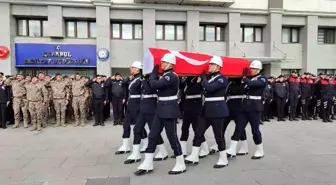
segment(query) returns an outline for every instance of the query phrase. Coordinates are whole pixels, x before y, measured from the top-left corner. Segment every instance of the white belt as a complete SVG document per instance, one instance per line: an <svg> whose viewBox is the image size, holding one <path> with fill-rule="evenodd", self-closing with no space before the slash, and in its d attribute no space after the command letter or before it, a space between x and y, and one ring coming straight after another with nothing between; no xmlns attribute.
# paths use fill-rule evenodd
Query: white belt
<svg viewBox="0 0 336 185"><path fill-rule="evenodd" d="M141 95L130 95L129 98L133 99L134 98L141 98Z"/></svg>
<svg viewBox="0 0 336 185"><path fill-rule="evenodd" d="M205 97L204 101L224 101L225 99L225 97Z"/></svg>
<svg viewBox="0 0 336 185"><path fill-rule="evenodd" d="M246 99L256 100L260 100L263 98L260 96L252 96L246 95Z"/></svg>
<svg viewBox="0 0 336 185"><path fill-rule="evenodd" d="M191 99L202 98L202 95L200 94L196 95L186 95L186 99Z"/></svg>
<svg viewBox="0 0 336 185"><path fill-rule="evenodd" d="M142 98L157 98L157 95L155 94L152 94L148 95L142 95Z"/></svg>
<svg viewBox="0 0 336 185"><path fill-rule="evenodd" d="M158 97L159 102L160 101L163 101L176 100L178 99L178 96L176 95L174 96L162 97Z"/></svg>
<svg viewBox="0 0 336 185"><path fill-rule="evenodd" d="M241 99L246 98L246 95L235 95L231 96L228 96L227 98L228 100L233 99Z"/></svg>

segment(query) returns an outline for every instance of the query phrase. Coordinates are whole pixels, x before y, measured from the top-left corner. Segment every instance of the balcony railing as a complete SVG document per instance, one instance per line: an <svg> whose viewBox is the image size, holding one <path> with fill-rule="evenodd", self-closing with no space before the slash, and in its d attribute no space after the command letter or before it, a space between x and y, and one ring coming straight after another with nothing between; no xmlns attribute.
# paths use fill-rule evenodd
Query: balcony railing
<svg viewBox="0 0 336 185"><path fill-rule="evenodd" d="M232 5L235 1L236 0L134 0L136 4L137 3L156 4L168 4L183 5L202 6L215 6L228 7Z"/></svg>

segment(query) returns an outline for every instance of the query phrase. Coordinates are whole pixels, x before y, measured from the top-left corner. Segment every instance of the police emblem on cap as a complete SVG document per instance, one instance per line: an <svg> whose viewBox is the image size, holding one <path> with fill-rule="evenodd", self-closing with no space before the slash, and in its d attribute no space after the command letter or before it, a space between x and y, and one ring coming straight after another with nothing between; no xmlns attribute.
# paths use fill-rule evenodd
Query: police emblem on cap
<svg viewBox="0 0 336 185"><path fill-rule="evenodd" d="M109 57L109 52L106 48L102 48L100 49L99 49L97 53L98 59L102 61L106 61Z"/></svg>

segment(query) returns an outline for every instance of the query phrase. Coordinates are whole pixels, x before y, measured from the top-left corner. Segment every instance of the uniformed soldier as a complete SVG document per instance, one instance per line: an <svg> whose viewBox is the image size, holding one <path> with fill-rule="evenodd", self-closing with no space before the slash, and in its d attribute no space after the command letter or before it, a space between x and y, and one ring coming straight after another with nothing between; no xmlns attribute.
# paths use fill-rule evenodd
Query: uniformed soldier
<svg viewBox="0 0 336 185"><path fill-rule="evenodd" d="M69 103L70 94L68 84L68 82L64 81L61 74L56 74L56 81L50 81L50 83L48 84L51 88L52 91L54 108L56 112L56 123L55 127L57 127L61 126L66 127L65 120L67 104Z"/></svg>
<svg viewBox="0 0 336 185"><path fill-rule="evenodd" d="M166 132L168 139L176 157L176 163L174 167L168 174L174 175L182 173L186 171L186 167L184 161L184 157L182 153L182 149L177 136L177 130L175 120L181 116L178 104L179 78L173 70L174 65L176 64L176 60L175 56L170 53L166 53L161 60L161 67L164 71L164 74L158 80L159 65L155 66L151 74L149 79L151 87L158 90L158 99L156 112L153 120L153 124L148 137L149 141L148 146L146 150L144 162L138 167L138 171L135 172L135 175L142 175L153 171L153 162L154 154L158 141L160 135L164 127Z"/></svg>
<svg viewBox="0 0 336 185"><path fill-rule="evenodd" d="M274 98L274 90L273 85L274 77L269 77L268 80L268 84L267 84L262 96L264 106L264 110L262 116L262 121L270 122L270 116L271 104Z"/></svg>
<svg viewBox="0 0 336 185"><path fill-rule="evenodd" d="M0 128L4 129L8 128L6 127L7 117L7 108L10 103L11 96L10 95L9 88L5 85L4 81L3 77L4 78L2 74L0 74Z"/></svg>
<svg viewBox="0 0 336 185"><path fill-rule="evenodd" d="M288 85L284 79L284 75L280 75L274 84L274 95L276 100L277 112L278 121L285 121L285 117L284 112L286 103L288 100L288 95L289 97L288 90Z"/></svg>
<svg viewBox="0 0 336 185"><path fill-rule="evenodd" d="M121 147L117 150L115 154L119 154L130 153L130 141L131 129L131 125L134 125L139 113L141 96L141 83L140 79L142 75L142 66L141 62L137 61L134 61L130 68L130 72L131 76L130 77L126 79L124 83L127 84L128 88L128 104L126 112L126 116L123 125L123 133L122 137L123 139L123 143Z"/></svg>
<svg viewBox="0 0 336 185"><path fill-rule="evenodd" d="M331 105L332 107L333 97L333 93L334 93L332 84L330 84L330 82L326 74L322 73L320 73L320 79L316 81L317 85L317 91L320 91L321 93L321 98L322 108L321 115L324 123L325 122L332 122L331 118L330 120Z"/></svg>
<svg viewBox="0 0 336 185"><path fill-rule="evenodd" d="M264 89L267 84L267 80L265 76L259 73L262 68L262 64L259 60L254 60L250 66L250 70L251 76L247 77L243 77L243 82L245 85L245 97L243 100L243 106L245 110L238 113L236 121L236 128L232 137L231 138L231 144L228 150L228 154L233 155L236 150L239 138L243 132L248 122L251 124L252 133L254 142L256 145L257 149L252 158L253 159L259 159L264 157L264 152L262 142L262 138L261 133L259 129L260 123L260 114L262 113L263 109L262 96Z"/></svg>
<svg viewBox="0 0 336 185"><path fill-rule="evenodd" d="M86 116L87 120L92 120L92 112L93 114L92 105L92 92L91 88L90 88L86 86L85 87L85 100L86 108L85 106L86 112ZM88 77L84 77L83 81L86 83L87 81L88 83L90 79Z"/></svg>
<svg viewBox="0 0 336 185"><path fill-rule="evenodd" d="M331 119L334 120L336 120L336 76L333 76L332 79L332 83L334 94L333 98L332 111L332 115Z"/></svg>
<svg viewBox="0 0 336 185"><path fill-rule="evenodd" d="M49 113L50 101L51 101L50 97L50 93L48 89L47 90L47 97L45 97L45 100L46 102L43 107L42 118L42 127L46 127L46 126L48 123ZM46 86L49 82L50 78L43 73L44 72L39 72L38 76L39 82L37 82L44 86Z"/></svg>
<svg viewBox="0 0 336 185"><path fill-rule="evenodd" d="M75 77L76 78L71 81L72 102L72 106L74 111L75 121L75 126L84 125L85 125L86 120L85 99L85 83L82 79L81 81L81 76L78 74L76 74Z"/></svg>
<svg viewBox="0 0 336 185"><path fill-rule="evenodd" d="M17 73L16 78L12 77L6 79L5 84L5 85L10 86L12 87L13 101L13 106L15 123L13 126L13 128L17 128L19 127L20 119L20 110L22 110L23 118L24 128L28 128L28 104L26 96L26 89L24 88L24 84L27 82L24 80L24 76L22 74L18 74Z"/></svg>
<svg viewBox="0 0 336 185"><path fill-rule="evenodd" d="M124 87L123 80L122 76L118 73L115 74L115 75L108 79L109 84L111 87L111 100L112 104L114 121L114 125L122 125L123 105L124 91L125 91Z"/></svg>
<svg viewBox="0 0 336 185"><path fill-rule="evenodd" d="M201 111L202 111L202 94L203 88L201 84L201 77L187 77L184 82L184 89L183 87L184 93L183 106L182 108L184 112L183 111L182 120L183 120L181 130L182 131L180 139L181 146L183 155L186 157L187 155L187 142L189 135L189 128L192 124L192 128L195 133L197 126ZM205 141L200 145L200 149L199 158L203 158L209 154L209 149L206 141ZM171 156L174 157L176 156Z"/></svg>
<svg viewBox="0 0 336 185"><path fill-rule="evenodd" d="M186 164L198 164L199 158L200 147L201 143L205 141L204 135L209 126L212 126L218 148L220 152L219 160L213 168L222 168L228 165L227 155L225 149L225 138L223 132L224 123L224 119L229 116L229 111L225 99L226 90L228 83L228 81L226 77L219 72L223 64L221 57L214 56L209 62L209 68L208 70L211 75L208 78L205 71L203 71L201 76L202 80L202 85L204 88L204 104L202 112L200 121L196 129L195 136L193 143L192 152L185 160Z"/></svg>
<svg viewBox="0 0 336 185"><path fill-rule="evenodd" d="M302 114L302 120L311 120L311 119L308 114L309 110L310 102L311 104L312 94L312 86L314 82L313 81L309 76L309 73L305 72L302 77L301 80L301 96Z"/></svg>
<svg viewBox="0 0 336 185"><path fill-rule="evenodd" d="M27 97L29 108L29 110L31 114L31 121L34 127L30 130L32 131L36 130L40 131L42 128L42 122L44 118L45 111L45 107L48 102L48 92L44 84L39 82L37 77L33 77L31 83L26 83L24 86L27 91Z"/></svg>
<svg viewBox="0 0 336 185"><path fill-rule="evenodd" d="M93 106L95 121L96 122L92 125L95 126L99 126L97 125L105 126L104 121L104 111L103 113L104 105L108 102L107 91L108 91L103 81L103 79L101 75L99 75L95 78L85 83L84 85L92 89Z"/></svg>
<svg viewBox="0 0 336 185"><path fill-rule="evenodd" d="M301 86L300 81L301 81L298 75L297 71L293 70L295 71L292 71L292 75L288 78L289 99L289 120L292 121L298 121L298 119L296 119L296 112L299 99L301 95Z"/></svg>

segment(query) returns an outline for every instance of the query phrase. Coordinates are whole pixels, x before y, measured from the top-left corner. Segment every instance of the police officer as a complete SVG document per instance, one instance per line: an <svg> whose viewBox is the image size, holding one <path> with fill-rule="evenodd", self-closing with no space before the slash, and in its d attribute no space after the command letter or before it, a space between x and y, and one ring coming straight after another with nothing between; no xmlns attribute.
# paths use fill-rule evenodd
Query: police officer
<svg viewBox="0 0 336 185"><path fill-rule="evenodd" d="M141 62L137 61L136 61L131 65L130 70L131 76L125 80L125 84L127 84L128 88L129 95L128 96L128 103L126 112L126 116L123 125L123 133L122 137L123 139L123 143L121 147L117 150L115 154L119 154L130 153L130 143L131 125L134 125L138 115L140 107L141 91L141 83L140 79L142 75L141 73L142 67L142 66Z"/></svg>
<svg viewBox="0 0 336 185"><path fill-rule="evenodd" d="M288 84L285 82L284 77L283 75L280 75L276 80L273 86L274 86L274 95L276 100L276 104L278 121L285 121L284 116L285 118L284 111L286 103L288 100Z"/></svg>
<svg viewBox="0 0 336 185"><path fill-rule="evenodd" d="M320 91L321 93L321 103L322 107L321 112L321 116L323 120L323 122L332 122L332 120L330 118L330 114L333 97L333 90L331 85L328 79L326 74L322 73L320 73L320 79L317 80L316 85L317 91Z"/></svg>
<svg viewBox="0 0 336 185"><path fill-rule="evenodd" d="M166 132L168 139L176 157L176 163L174 167L168 174L174 175L182 173L186 171L186 167L185 165L181 147L177 135L177 130L175 120L181 116L181 115L178 103L179 79L177 75L173 70L173 68L176 63L176 59L174 55L170 53L166 53L161 60L161 69L165 70L164 73L158 80L159 65L155 66L151 74L149 79L151 87L158 90L158 99L156 112L154 117L153 124L148 137L149 141L148 146L146 150L144 162L138 167L138 171L135 172L135 175L142 175L153 171L153 162L154 154L159 137L164 127Z"/></svg>
<svg viewBox="0 0 336 185"><path fill-rule="evenodd" d="M110 87L111 85L111 100L112 104L114 121L114 125L121 125L122 123L123 100L124 90L124 86L122 76L118 73L116 73L116 74L107 80L109 84Z"/></svg>
<svg viewBox="0 0 336 185"><path fill-rule="evenodd" d="M224 123L224 119L229 116L229 113L225 98L226 89L228 84L228 81L226 77L219 72L223 64L221 57L214 56L209 62L209 71L211 75L208 78L205 71L203 71L201 76L202 80L202 85L205 91L204 94L204 104L202 112L200 121L196 129L195 136L193 142L192 152L185 160L186 164L198 164L199 159L199 155L201 143L205 141L204 135L209 126L212 126L218 148L220 152L219 160L213 168L222 168L228 165L227 155L225 149L225 140L223 132Z"/></svg>
<svg viewBox="0 0 336 185"><path fill-rule="evenodd" d="M302 120L311 120L311 119L308 114L309 108L311 102L312 96L312 90L313 80L309 77L309 73L305 72L302 76L301 81L301 96L302 114Z"/></svg>
<svg viewBox="0 0 336 185"><path fill-rule="evenodd" d="M0 128L6 129L7 115L7 108L10 103L11 96L10 95L9 89L5 84L3 78L3 74L0 74Z"/></svg>
<svg viewBox="0 0 336 185"><path fill-rule="evenodd" d="M183 100L183 106L182 108L184 112L182 116L182 121L183 119L181 130L182 131L180 139L182 150L183 155L186 156L187 154L187 142L189 135L189 128L191 124L194 132L195 132L199 118L202 108L202 93L203 89L201 83L201 77L187 77L184 82L184 86L183 90L185 95ZM209 154L209 149L206 141L205 141L201 144L200 149L201 147L199 155L201 159L202 158L203 158Z"/></svg>
<svg viewBox="0 0 336 185"><path fill-rule="evenodd" d="M292 75L288 78L289 96L289 108L288 106L289 112L289 120L292 121L298 121L298 119L296 119L296 113L299 97L300 99L301 90L300 77L299 79L298 74L296 70L292 71Z"/></svg>
<svg viewBox="0 0 336 185"><path fill-rule="evenodd" d="M93 126L99 126L97 125L105 126L104 121L104 112L103 114L104 105L108 102L107 91L107 90L103 82L103 79L101 75L99 75L95 78L85 83L85 86L89 87L92 89L93 107L94 112L95 122Z"/></svg>
<svg viewBox="0 0 336 185"><path fill-rule="evenodd" d="M268 84L267 84L262 96L263 101L264 105L264 110L262 116L262 121L270 122L270 118L269 120L270 114L271 104L274 98L274 90L273 85L274 77L269 77L268 80Z"/></svg>
<svg viewBox="0 0 336 185"><path fill-rule="evenodd" d="M336 120L336 114L335 116L336 112L336 76L333 76L331 79L333 92L334 92L333 100L332 109L332 114L331 118L332 120Z"/></svg>
<svg viewBox="0 0 336 185"><path fill-rule="evenodd" d="M149 129L151 129L157 104L157 94L156 89L151 88L149 81L149 75L143 75L140 80L141 84L142 95L140 103L140 111L135 124L134 129L134 133L133 148L132 153L125 162L125 164L129 164L141 161L141 157L140 153L144 153L148 145L148 139L144 139L143 145L140 150L141 137L145 129L146 122L148 125ZM159 151L155 157L154 156L154 161L163 160L167 159L168 154L164 145L162 144L164 143L160 134L157 143Z"/></svg>
<svg viewBox="0 0 336 185"><path fill-rule="evenodd" d="M245 85L245 98L243 99L243 103L244 111L238 113L236 121L236 128L232 137L231 138L231 143L229 151L235 152L236 150L239 138L243 132L248 122L251 124L252 133L254 142L257 148L255 153L251 159L259 159L264 157L264 152L262 142L262 138L261 133L259 128L260 124L260 114L262 113L263 109L262 96L264 89L267 84L267 80L265 76L260 73L262 68L262 64L259 60L254 60L250 66L250 70L251 76L247 77L243 77L243 82ZM228 154L233 154L231 153L228 152Z"/></svg>

